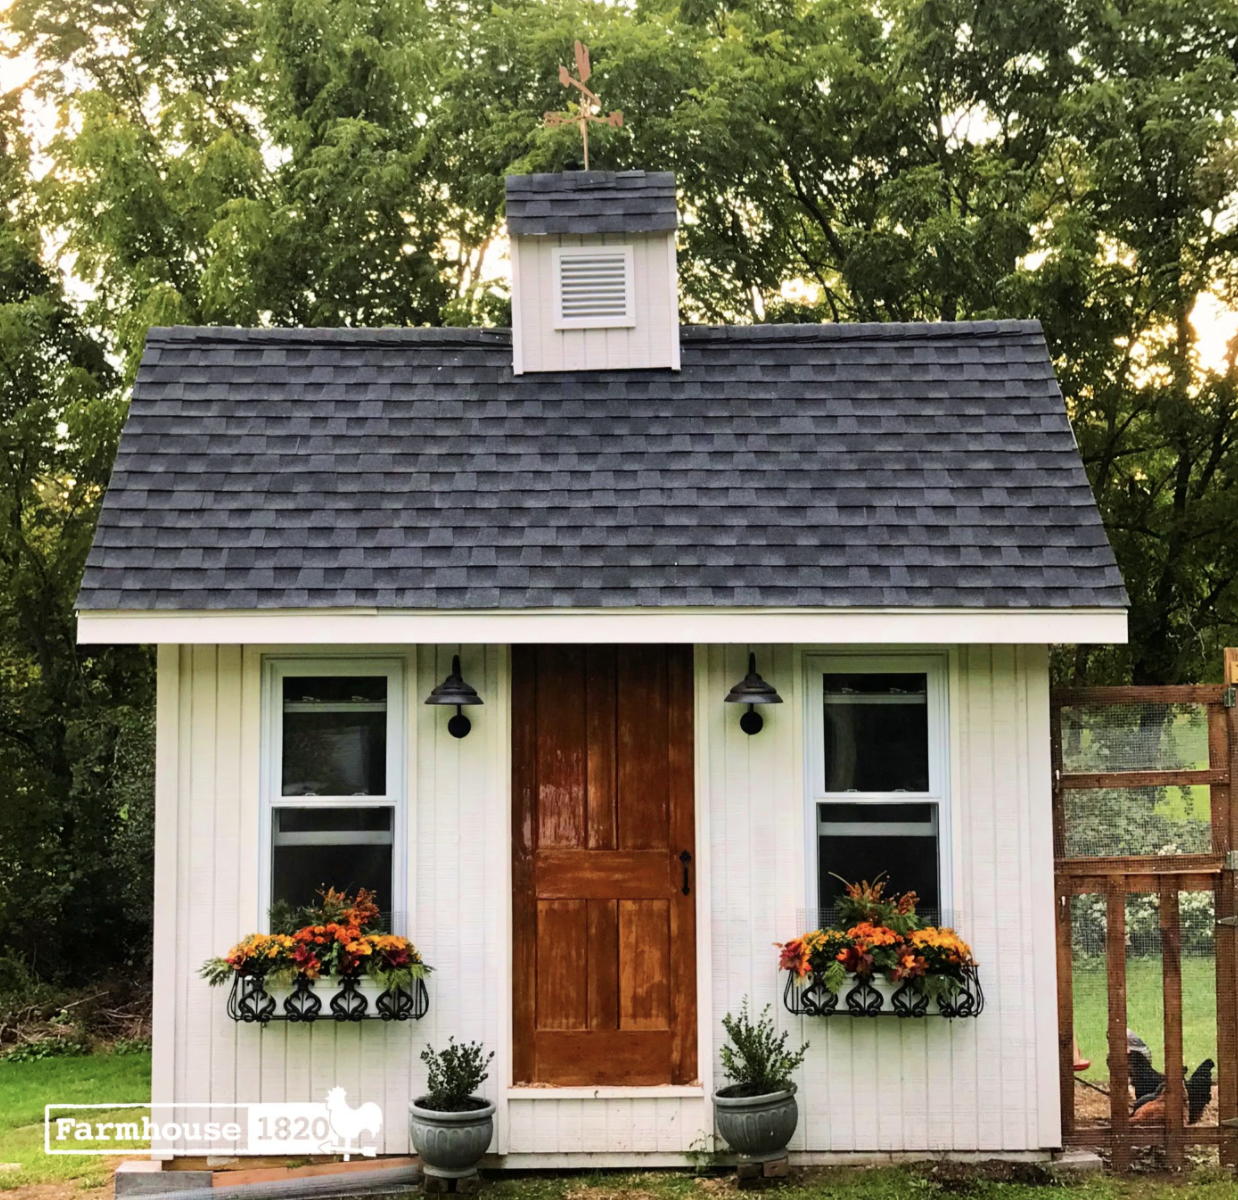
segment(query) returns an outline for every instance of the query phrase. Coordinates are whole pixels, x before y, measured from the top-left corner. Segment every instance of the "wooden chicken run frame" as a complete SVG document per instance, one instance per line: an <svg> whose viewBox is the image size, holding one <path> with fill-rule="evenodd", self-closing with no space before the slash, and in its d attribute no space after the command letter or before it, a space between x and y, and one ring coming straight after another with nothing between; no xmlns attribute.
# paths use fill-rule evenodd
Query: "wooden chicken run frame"
<svg viewBox="0 0 1238 1200"><path fill-rule="evenodd" d="M1114 1170L1127 1170L1137 1149L1162 1147L1167 1167L1184 1167L1188 1147L1217 1145L1221 1164L1238 1167L1238 959L1235 884L1238 849L1238 711L1234 704L1238 650L1225 651L1225 685L1144 686L1056 689L1051 698L1060 1077L1063 1145L1107 1150ZM1205 853L1161 853L1109 856L1069 856L1070 793L1075 790L1192 787L1208 785L1211 799L1211 849ZM1120 717L1112 707L1188 705L1207 710L1207 769L1084 771L1063 770L1063 709ZM1210 892L1215 897L1216 1054L1216 1123L1188 1124L1183 1039L1183 996L1180 894ZM1128 1041L1128 897L1132 896L1157 897L1163 1009L1164 1098L1155 1121L1133 1120ZM1103 904L1108 1060L1108 1121L1082 1121L1077 1110L1074 971L1073 907L1080 896L1095 896L1098 912Z"/></svg>

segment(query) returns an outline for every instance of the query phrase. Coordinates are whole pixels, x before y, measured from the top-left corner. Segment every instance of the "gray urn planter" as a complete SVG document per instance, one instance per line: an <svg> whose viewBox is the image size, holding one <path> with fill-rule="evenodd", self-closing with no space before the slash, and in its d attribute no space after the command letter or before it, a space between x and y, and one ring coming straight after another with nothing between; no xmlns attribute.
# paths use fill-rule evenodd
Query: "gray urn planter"
<svg viewBox="0 0 1238 1200"><path fill-rule="evenodd" d="M422 1097L409 1103L408 1117L410 1141L421 1160L423 1169L427 1175L449 1178L460 1178L476 1173L478 1163L486 1152L493 1137L494 1102L485 1102L485 1107L463 1112L445 1112L422 1107Z"/></svg>
<svg viewBox="0 0 1238 1200"><path fill-rule="evenodd" d="M720 1135L743 1159L761 1162L782 1158L798 1124L798 1109L794 1084L789 1089L763 1095L746 1097L724 1095L728 1088L721 1089L714 1096L716 1124Z"/></svg>

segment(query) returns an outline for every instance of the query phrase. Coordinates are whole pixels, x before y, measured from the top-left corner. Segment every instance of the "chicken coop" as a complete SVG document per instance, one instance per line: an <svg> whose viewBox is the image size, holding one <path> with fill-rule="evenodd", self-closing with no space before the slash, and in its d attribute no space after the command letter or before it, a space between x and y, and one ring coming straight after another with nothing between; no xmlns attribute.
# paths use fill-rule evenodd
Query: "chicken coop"
<svg viewBox="0 0 1238 1200"><path fill-rule="evenodd" d="M1224 685L1058 689L1052 695L1060 1078L1064 1145L1099 1149L1119 1171L1147 1159L1178 1169L1190 1159L1215 1156L1226 1165L1238 1164L1238 1112L1235 867L1238 861L1238 728L1238 651L1226 651Z"/></svg>

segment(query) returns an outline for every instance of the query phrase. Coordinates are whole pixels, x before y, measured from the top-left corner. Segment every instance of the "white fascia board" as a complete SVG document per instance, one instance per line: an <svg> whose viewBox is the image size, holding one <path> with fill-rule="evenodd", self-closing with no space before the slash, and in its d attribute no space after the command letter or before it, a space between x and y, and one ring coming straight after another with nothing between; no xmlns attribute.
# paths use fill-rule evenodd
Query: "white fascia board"
<svg viewBox="0 0 1238 1200"><path fill-rule="evenodd" d="M1124 644L1127 640L1127 613L1121 608L1009 609L842 609L643 608L629 609L426 610L353 609L214 611L92 611L78 613L79 644L233 644L378 645L427 643L488 644L580 644L663 643L873 645L977 644Z"/></svg>

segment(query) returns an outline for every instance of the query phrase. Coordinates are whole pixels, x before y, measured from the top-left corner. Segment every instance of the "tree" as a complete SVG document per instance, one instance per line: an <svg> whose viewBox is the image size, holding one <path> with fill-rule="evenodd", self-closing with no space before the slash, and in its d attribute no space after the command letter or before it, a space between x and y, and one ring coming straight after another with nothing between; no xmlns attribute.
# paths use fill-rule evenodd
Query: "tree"
<svg viewBox="0 0 1238 1200"><path fill-rule="evenodd" d="M923 320L1038 316L1045 325L1084 458L1132 597L1131 649L1077 649L1058 664L1073 679L1172 682L1216 672L1219 645L1238 636L1238 551L1233 543L1235 367L1203 364L1191 315L1203 295L1234 303L1238 6L1231 0L642 0L632 8L588 0L296 0L164 0L136 7L95 0L15 0L6 17L21 47L36 55L42 92L62 106L62 133L47 151L55 167L43 185L43 226L64 230L75 269L95 290L86 315L106 332L132 374L149 323L418 324L506 321L506 295L493 279L506 170L558 170L580 156L572 129L545 130L541 114L566 103L556 73L578 35L592 45L597 90L629 123L596 133L596 161L610 167L654 166L677 171L686 218L681 233L682 309L691 320Z"/></svg>
<svg viewBox="0 0 1238 1200"><path fill-rule="evenodd" d="M11 97L0 111L0 205L6 218L0 230L0 879L0 954L13 954L47 975L72 971L79 980L109 965L143 959L148 941L151 804L149 748L152 700L148 655L136 649L85 651L75 645L73 604L123 417L123 397L99 343L82 328L61 290L60 281L40 263L41 235L29 202L28 150Z"/></svg>
<svg viewBox="0 0 1238 1200"><path fill-rule="evenodd" d="M1231 534L1238 516L1238 424L1234 345L1220 370L1202 365L1192 313L1202 297L1215 295L1234 307L1238 239L1232 226L1238 189L1238 157L1234 152L1238 90L1233 47L1238 44L1238 8L1229 3L1180 4L1173 0L1142 0L1089 21L1077 46L1085 81L1065 104L1069 138L1058 154L1061 200L1045 241L1046 261L1029 277L1028 307L1043 317L1059 359L1059 368L1086 465L1132 598L1130 651L1100 668L1138 682L1176 682L1218 676L1221 647L1238 633L1238 548ZM1096 673L1091 654L1081 648L1072 664L1077 680Z"/></svg>

